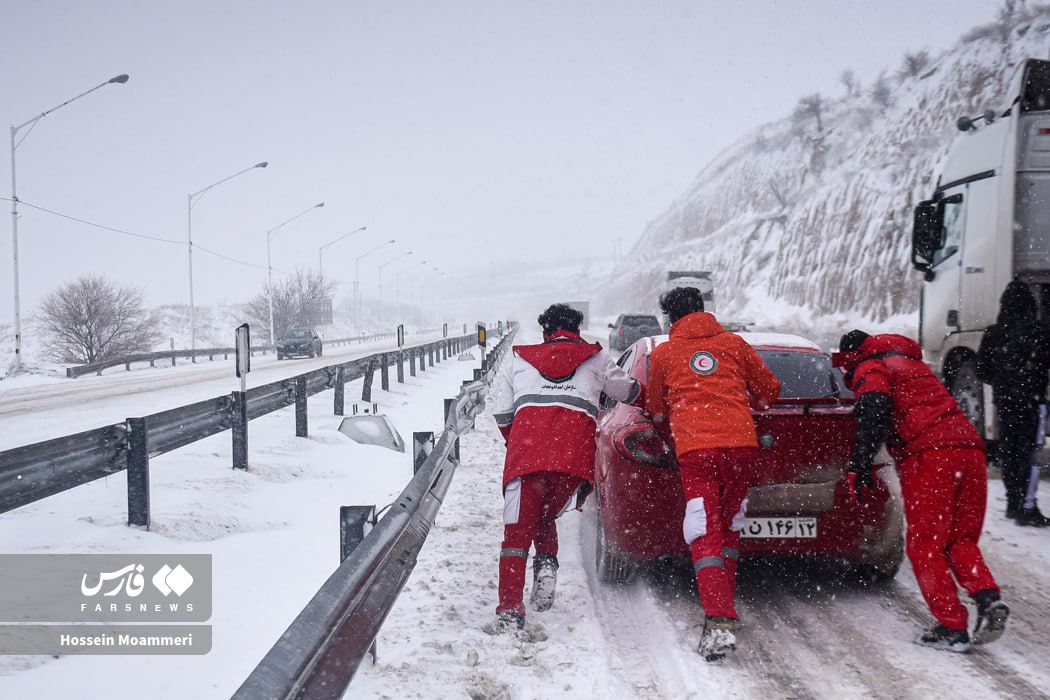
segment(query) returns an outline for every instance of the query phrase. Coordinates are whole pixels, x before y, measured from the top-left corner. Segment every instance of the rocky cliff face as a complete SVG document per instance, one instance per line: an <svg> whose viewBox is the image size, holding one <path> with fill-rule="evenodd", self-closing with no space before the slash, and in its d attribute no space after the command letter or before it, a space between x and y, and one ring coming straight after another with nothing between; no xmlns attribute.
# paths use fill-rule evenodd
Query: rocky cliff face
<svg viewBox="0 0 1050 700"><path fill-rule="evenodd" d="M654 307L667 269L713 270L719 315L800 331L849 321L908 329L917 312L921 277L909 266L913 206L933 192L939 163L958 132L955 119L999 107L1017 64L1027 57L1047 58L1050 44L1050 6L1033 8L1007 22L975 28L947 53L934 58L915 75L886 77L882 93L865 85L856 95L824 100L819 119L791 117L768 123L740 140L703 169L683 196L652 222L612 276L602 297L610 304L605 313Z"/></svg>

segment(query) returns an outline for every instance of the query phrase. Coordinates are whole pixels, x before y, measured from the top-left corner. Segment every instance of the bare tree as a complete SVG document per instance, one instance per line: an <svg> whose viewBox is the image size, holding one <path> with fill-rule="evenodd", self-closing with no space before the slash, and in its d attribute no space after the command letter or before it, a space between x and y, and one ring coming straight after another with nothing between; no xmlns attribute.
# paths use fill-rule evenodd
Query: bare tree
<svg viewBox="0 0 1050 700"><path fill-rule="evenodd" d="M902 80L904 79L918 76L930 62L930 57L927 51L921 50L919 51L906 53L903 58L901 67L898 74Z"/></svg>
<svg viewBox="0 0 1050 700"><path fill-rule="evenodd" d="M800 124L805 120L809 118L815 119L818 133L823 131L821 115L825 105L824 99L818 92L814 94L801 98L794 111L793 115L793 120L796 124Z"/></svg>
<svg viewBox="0 0 1050 700"><path fill-rule="evenodd" d="M846 68L840 75L839 79L846 89L847 96L851 97L859 93L859 83L855 73L852 69Z"/></svg>
<svg viewBox="0 0 1050 700"><path fill-rule="evenodd" d="M882 108L889 107L893 101L892 89L884 73L879 75L871 87L870 94L873 101Z"/></svg>
<svg viewBox="0 0 1050 700"><path fill-rule="evenodd" d="M134 287L119 287L102 276L88 275L60 287L45 297L37 319L48 346L48 353L59 361L88 363L139 352L148 352L158 340L155 317L143 308L143 291Z"/></svg>
<svg viewBox="0 0 1050 700"><path fill-rule="evenodd" d="M331 309L332 297L337 284L312 271L297 269L295 273L282 282L275 282L271 291L269 285L264 285L263 291L249 301L247 315L250 321L259 328L257 337L268 337L270 328L269 323L269 296L272 292L273 314L275 331L274 338L280 338L289 328L318 326L326 322L327 310Z"/></svg>

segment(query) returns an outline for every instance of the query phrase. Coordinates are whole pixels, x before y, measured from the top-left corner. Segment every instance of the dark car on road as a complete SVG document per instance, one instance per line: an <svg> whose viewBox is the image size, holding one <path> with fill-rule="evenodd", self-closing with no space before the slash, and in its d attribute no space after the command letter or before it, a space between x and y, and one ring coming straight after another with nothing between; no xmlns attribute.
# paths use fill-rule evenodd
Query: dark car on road
<svg viewBox="0 0 1050 700"><path fill-rule="evenodd" d="M303 328L294 328L285 332L283 336L276 342L276 355L278 360L295 356L318 357L322 355L322 342L318 334L313 329Z"/></svg>
<svg viewBox="0 0 1050 700"><path fill-rule="evenodd" d="M614 323L610 324L609 345L612 351L623 351L639 339L644 337L658 335L664 331L659 320L655 315L633 314L621 314Z"/></svg>
<svg viewBox="0 0 1050 700"><path fill-rule="evenodd" d="M876 487L865 498L853 499L844 476L853 448L856 430L852 395L843 384L840 370L832 368L830 356L814 343L799 336L780 333L742 333L781 382L781 394L774 406L753 413L760 447L743 478L750 484L741 543L741 556L813 557L844 562L868 580L888 580L896 574L903 558L903 505L897 469L885 450L880 451L873 473ZM630 580L639 564L661 560L689 560L689 550L681 533L685 502L674 454L653 426L643 407L603 401L598 427L595 475L597 498L596 557L599 578L609 583ZM666 336L640 339L619 358L618 364L645 387L649 380L649 354Z"/></svg>

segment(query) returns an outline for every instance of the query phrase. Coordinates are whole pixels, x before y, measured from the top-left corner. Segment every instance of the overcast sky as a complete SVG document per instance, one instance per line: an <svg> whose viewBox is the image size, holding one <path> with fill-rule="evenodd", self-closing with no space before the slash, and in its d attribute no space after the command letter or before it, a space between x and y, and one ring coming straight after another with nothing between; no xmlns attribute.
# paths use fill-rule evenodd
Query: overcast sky
<svg viewBox="0 0 1050 700"><path fill-rule="evenodd" d="M417 272L462 276L473 266L611 255L616 240L625 252L714 155L763 122L786 116L801 96L816 92L840 96L842 69L852 68L867 86L882 69L895 70L904 52L925 49L937 56L972 26L990 21L1000 3L989 0L841 0L464 2L327 2L79 0L12 0L3 12L4 38L0 45L0 122L16 126L120 73L131 74L128 84L106 86L18 132L19 258L23 322L47 291L90 271L145 288L149 305L188 302L187 196L260 161L270 162L209 190L193 207L194 291L197 305L242 301L258 292L266 274L267 231L319 202L326 202L283 227L271 238L275 278L298 267L317 269L320 247L363 225L368 229L324 249L324 268L349 294L359 256L388 240L397 240L360 260L362 290L377 287L376 266L384 264L384 287L417 279ZM13 319L11 204L4 200L0 240L0 324ZM175 241L152 241L100 229L31 208L26 203L127 232ZM0 197L11 195L10 168L0 168Z"/></svg>

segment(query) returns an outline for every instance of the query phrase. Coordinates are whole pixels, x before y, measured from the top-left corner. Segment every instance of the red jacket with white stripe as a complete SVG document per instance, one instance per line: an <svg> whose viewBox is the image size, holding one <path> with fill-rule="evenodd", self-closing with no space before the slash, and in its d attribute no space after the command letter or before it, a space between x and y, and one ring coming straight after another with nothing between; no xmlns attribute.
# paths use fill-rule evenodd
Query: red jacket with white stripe
<svg viewBox="0 0 1050 700"><path fill-rule="evenodd" d="M633 403L641 394L639 384L623 372L600 345L587 343L578 334L558 330L542 344L515 346L509 367L501 376L500 389L494 409L494 419L508 443L502 484L529 473L544 471L568 473L587 481L593 481L595 450L595 434L599 398L602 392L620 402Z"/></svg>

